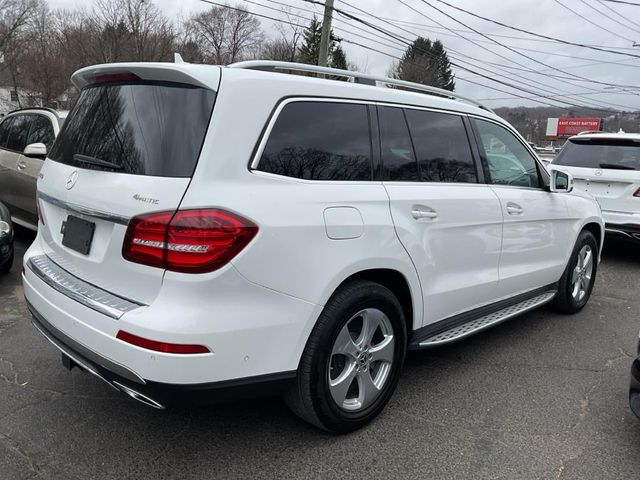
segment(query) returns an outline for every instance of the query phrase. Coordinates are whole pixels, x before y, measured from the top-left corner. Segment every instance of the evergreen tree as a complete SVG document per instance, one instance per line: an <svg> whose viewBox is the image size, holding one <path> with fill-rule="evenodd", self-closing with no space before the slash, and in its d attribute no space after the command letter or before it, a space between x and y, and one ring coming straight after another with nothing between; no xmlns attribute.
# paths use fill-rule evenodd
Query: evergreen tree
<svg viewBox="0 0 640 480"><path fill-rule="evenodd" d="M317 65L318 61L320 46L322 26L322 23L314 16L309 24L305 29L303 33L303 43L299 50L299 60L301 63Z"/></svg>
<svg viewBox="0 0 640 480"><path fill-rule="evenodd" d="M454 76L451 70L451 65L443 45L439 40L432 42L428 39L419 36L406 50L402 58L397 65L393 73L395 78L437 87L447 90L453 91L455 87L455 81Z"/></svg>
<svg viewBox="0 0 640 480"><path fill-rule="evenodd" d="M303 42L299 49L298 61L305 64L316 65L318 64L322 31L322 23L314 16L307 27L303 30ZM346 55L344 51L334 39L333 30L331 32L331 40L329 46L329 65L335 68L347 69L347 62Z"/></svg>
<svg viewBox="0 0 640 480"><path fill-rule="evenodd" d="M330 65L334 68L346 70L348 69L346 55L343 49L338 44L333 50L331 54L331 61Z"/></svg>

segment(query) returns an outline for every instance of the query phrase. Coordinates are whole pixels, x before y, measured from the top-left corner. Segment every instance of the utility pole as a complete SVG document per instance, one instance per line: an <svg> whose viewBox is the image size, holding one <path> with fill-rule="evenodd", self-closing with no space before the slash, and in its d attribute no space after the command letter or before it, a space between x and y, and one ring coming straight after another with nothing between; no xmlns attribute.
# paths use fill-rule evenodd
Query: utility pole
<svg viewBox="0 0 640 480"><path fill-rule="evenodd" d="M318 65L327 67L328 62L328 57L330 41L331 27L334 0L325 0L324 12L319 52Z"/></svg>

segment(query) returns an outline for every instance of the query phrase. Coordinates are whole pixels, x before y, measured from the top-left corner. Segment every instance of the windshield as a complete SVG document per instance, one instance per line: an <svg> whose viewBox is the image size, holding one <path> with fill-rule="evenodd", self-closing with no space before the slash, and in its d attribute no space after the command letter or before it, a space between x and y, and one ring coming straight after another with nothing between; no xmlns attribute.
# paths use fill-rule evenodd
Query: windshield
<svg viewBox="0 0 640 480"><path fill-rule="evenodd" d="M131 174L170 177L188 177L192 176L207 129L216 93L203 88L180 84L140 82L131 84L109 84L86 88L82 92L76 105L65 121L61 131L49 155L52 160L86 169L113 171Z"/></svg>
<svg viewBox="0 0 640 480"><path fill-rule="evenodd" d="M595 139L587 140L577 139L575 140L569 140L553 162L552 163L556 165L602 169L640 170L640 143L629 140Z"/></svg>

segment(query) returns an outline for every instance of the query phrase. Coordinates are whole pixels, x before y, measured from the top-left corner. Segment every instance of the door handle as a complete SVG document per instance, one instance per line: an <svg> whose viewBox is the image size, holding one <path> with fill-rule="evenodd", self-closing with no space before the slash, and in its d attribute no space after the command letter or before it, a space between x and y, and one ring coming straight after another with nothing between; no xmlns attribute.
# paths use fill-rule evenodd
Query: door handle
<svg viewBox="0 0 640 480"><path fill-rule="evenodd" d="M27 164L23 161L21 161L17 163L17 168L20 170L25 170L23 169L27 168Z"/></svg>
<svg viewBox="0 0 640 480"><path fill-rule="evenodd" d="M434 220L438 217L438 213L433 210L426 207L420 207L414 206L411 211L411 213L414 219L419 220L425 219L428 220Z"/></svg>
<svg viewBox="0 0 640 480"><path fill-rule="evenodd" d="M524 210L521 206L512 202L508 202L506 207L508 214L513 215L519 215L523 214Z"/></svg>

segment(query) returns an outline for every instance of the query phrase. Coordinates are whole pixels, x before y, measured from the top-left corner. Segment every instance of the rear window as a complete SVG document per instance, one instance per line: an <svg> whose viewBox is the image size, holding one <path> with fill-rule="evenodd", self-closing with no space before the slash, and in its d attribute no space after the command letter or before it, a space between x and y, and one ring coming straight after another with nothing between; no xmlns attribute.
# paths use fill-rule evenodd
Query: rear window
<svg viewBox="0 0 640 480"><path fill-rule="evenodd" d="M371 149L368 110L367 105L345 103L323 102L294 102L286 105L278 117L266 145L258 166L258 170L285 176L310 180L332 180L339 181L372 180Z"/></svg>
<svg viewBox="0 0 640 480"><path fill-rule="evenodd" d="M139 82L134 84L106 84L83 89L76 105L67 118L49 156L52 160L82 168L111 171L130 174L169 177L188 177L192 176L207 129L215 98L215 92L202 88L180 84Z"/></svg>
<svg viewBox="0 0 640 480"><path fill-rule="evenodd" d="M552 163L556 165L588 168L603 169L640 170L640 142L635 142L628 140L584 139L577 139L573 140L569 140L561 151Z"/></svg>

